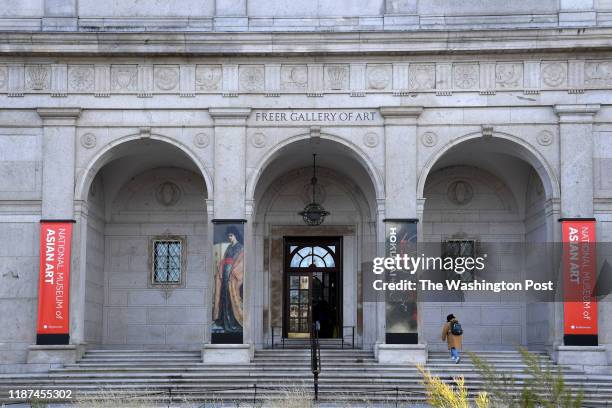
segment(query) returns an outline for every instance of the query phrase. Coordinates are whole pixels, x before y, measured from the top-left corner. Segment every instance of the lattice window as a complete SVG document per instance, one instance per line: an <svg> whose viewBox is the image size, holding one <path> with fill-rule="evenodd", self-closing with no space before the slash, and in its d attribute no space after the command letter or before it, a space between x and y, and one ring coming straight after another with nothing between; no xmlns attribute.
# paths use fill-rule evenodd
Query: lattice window
<svg viewBox="0 0 612 408"><path fill-rule="evenodd" d="M180 284L182 280L183 252L183 244L182 240L176 239L171 239L167 240L153 240L153 256L152 283L157 284Z"/></svg>

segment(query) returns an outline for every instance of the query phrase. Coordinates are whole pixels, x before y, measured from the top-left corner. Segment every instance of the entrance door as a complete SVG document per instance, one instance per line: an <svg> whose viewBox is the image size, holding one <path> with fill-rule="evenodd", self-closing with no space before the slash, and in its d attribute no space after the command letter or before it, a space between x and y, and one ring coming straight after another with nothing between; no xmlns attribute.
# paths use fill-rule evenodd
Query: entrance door
<svg viewBox="0 0 612 408"><path fill-rule="evenodd" d="M342 327L341 288L341 243L341 237L317 237L307 238L285 237L285 304L284 335L289 338L309 338L312 324L318 322L320 338L337 338L341 336Z"/></svg>

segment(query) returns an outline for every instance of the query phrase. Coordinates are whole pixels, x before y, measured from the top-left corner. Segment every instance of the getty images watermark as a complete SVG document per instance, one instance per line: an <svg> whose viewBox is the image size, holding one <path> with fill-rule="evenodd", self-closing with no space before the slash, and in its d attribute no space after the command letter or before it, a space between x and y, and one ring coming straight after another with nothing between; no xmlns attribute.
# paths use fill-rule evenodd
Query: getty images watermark
<svg viewBox="0 0 612 408"><path fill-rule="evenodd" d="M373 289L377 291L412 291L416 290L427 291L490 291L496 293L504 291L555 291L553 280L539 281L531 279L525 279L521 281L502 281L491 282L484 279L462 279L464 274L468 273L472 275L485 270L488 255L460 257L427 256L423 254L419 256L411 256L407 254L397 254L391 257L377 257L373 259L372 271L376 276L387 272L392 279L374 279L372 283ZM453 279L445 279L441 282L430 279L393 279L407 273L411 275L427 271L438 271L457 274Z"/></svg>

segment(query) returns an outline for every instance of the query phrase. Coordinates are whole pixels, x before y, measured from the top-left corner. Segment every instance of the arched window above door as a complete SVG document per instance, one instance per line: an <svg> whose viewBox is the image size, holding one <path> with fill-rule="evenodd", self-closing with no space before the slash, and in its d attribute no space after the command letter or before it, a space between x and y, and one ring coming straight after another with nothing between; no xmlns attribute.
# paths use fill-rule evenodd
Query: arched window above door
<svg viewBox="0 0 612 408"><path fill-rule="evenodd" d="M309 268L314 267L318 269L323 268L329 268L331 269L336 268L336 245L330 245L304 246L292 245L290 247L290 259L289 268Z"/></svg>

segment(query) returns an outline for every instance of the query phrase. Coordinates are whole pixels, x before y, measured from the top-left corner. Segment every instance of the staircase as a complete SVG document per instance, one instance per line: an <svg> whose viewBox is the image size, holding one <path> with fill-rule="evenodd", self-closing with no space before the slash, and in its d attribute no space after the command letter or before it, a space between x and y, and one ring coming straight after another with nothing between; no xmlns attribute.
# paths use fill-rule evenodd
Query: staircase
<svg viewBox="0 0 612 408"><path fill-rule="evenodd" d="M284 398L291 389L295 398L312 398L313 381L310 366L310 353L309 349L287 348L257 350L252 363L235 366L212 366L203 364L199 351L90 350L78 364L70 364L43 374L12 374L0 375L0 402L13 402L6 399L8 389L44 389L63 388L73 389L77 397L124 396L151 401L189 401L201 403L207 401L259 401L263 399ZM392 406L399 400L399 406L424 403L426 398L416 366L377 364L372 351L347 349L323 348L321 352L322 370L319 380L320 400L350 402L352 406L373 403ZM605 407L612 399L612 375L587 375L564 368L566 383L573 387L583 387L586 396L583 407ZM447 353L430 352L427 367L430 372L447 381L462 374L471 393L479 391L483 384L466 353L458 366L449 360ZM487 351L476 353L506 374L512 373L520 384L524 367L518 351Z"/></svg>

